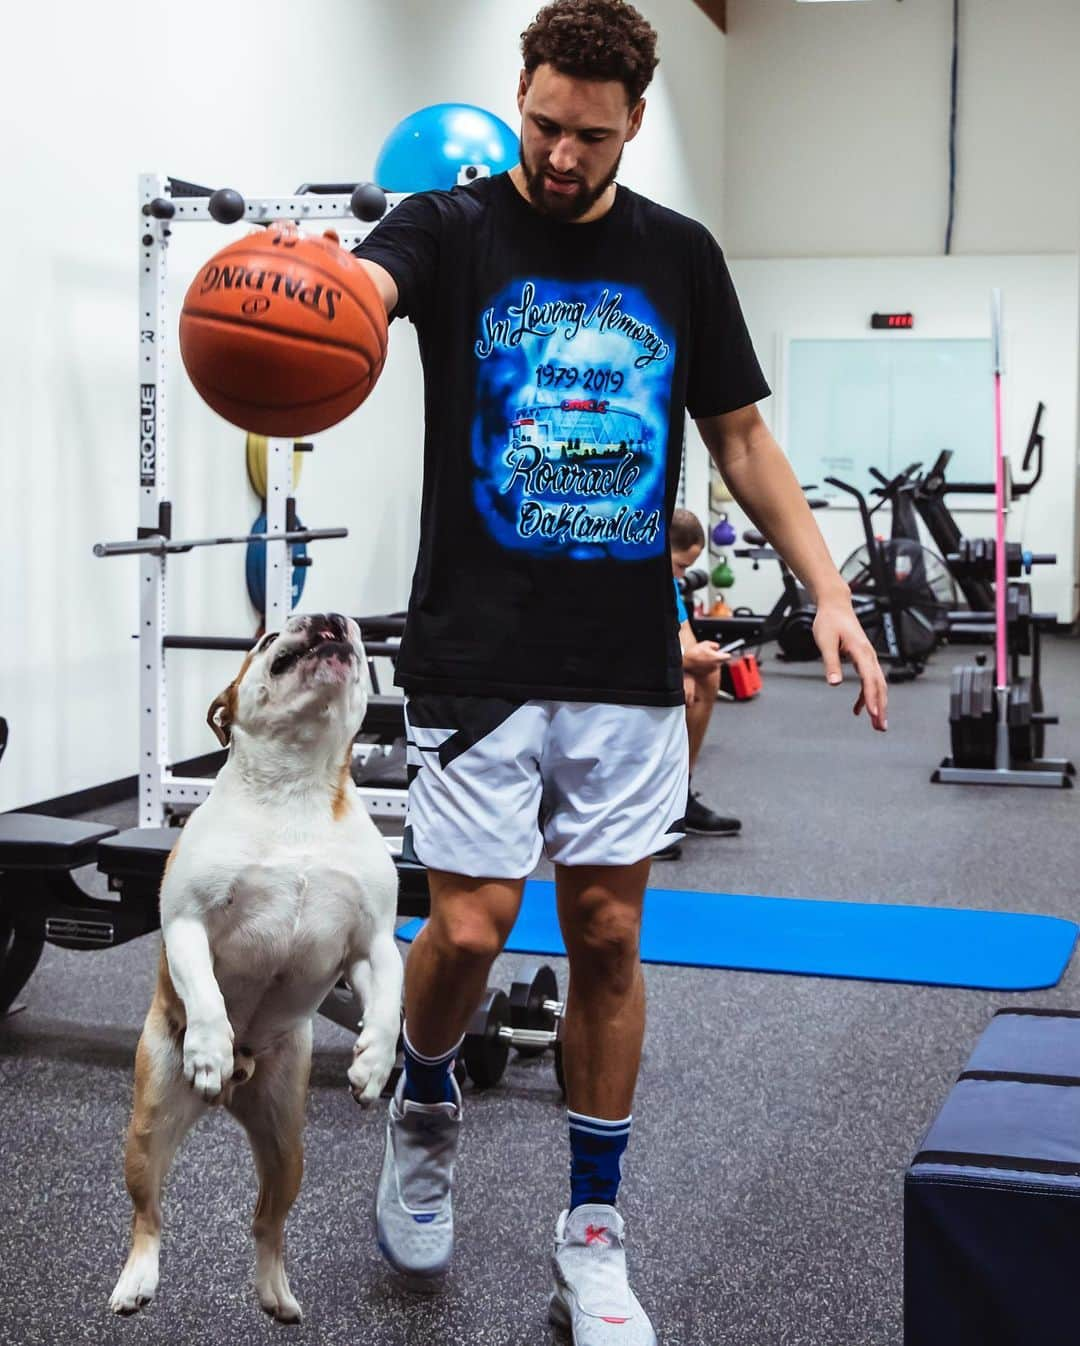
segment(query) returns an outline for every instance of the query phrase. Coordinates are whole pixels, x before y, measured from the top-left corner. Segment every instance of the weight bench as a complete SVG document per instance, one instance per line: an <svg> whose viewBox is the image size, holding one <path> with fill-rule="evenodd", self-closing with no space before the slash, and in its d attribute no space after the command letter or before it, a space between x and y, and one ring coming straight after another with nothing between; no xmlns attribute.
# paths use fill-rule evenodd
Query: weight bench
<svg viewBox="0 0 1080 1346"><path fill-rule="evenodd" d="M154 927L147 924L145 912L122 902L99 899L82 889L72 876L75 869L96 863L98 845L116 831L110 826L23 813L0 814L0 1015L8 1009L33 971L46 941L68 948L96 948L124 942Z"/></svg>
<svg viewBox="0 0 1080 1346"><path fill-rule="evenodd" d="M177 829L132 828L103 839L98 846L97 866L108 878L109 888L139 902L150 902L157 914L157 896L167 858L179 835ZM403 916L428 915L430 909L425 867L417 861L394 856L399 876L398 913ZM361 1015L350 989L342 981L328 995L320 1007L321 1013L350 1031L356 1031Z"/></svg>
<svg viewBox="0 0 1080 1346"><path fill-rule="evenodd" d="M159 928L158 893L167 858L180 834L177 828L133 828L118 832L111 826L16 812L0 815L0 1015L7 1011L36 967L45 941L63 948L83 950L116 946ZM399 877L398 914L403 917L427 917L430 909L425 867L413 857L394 855ZM72 871L94 863L107 880L110 898L98 898L77 884ZM357 1016L350 1002L331 1018L355 1028Z"/></svg>
<svg viewBox="0 0 1080 1346"><path fill-rule="evenodd" d="M103 838L97 848L97 867L107 876L110 890L140 902L151 901L156 912L157 897L167 857L179 836L178 828L132 828ZM398 914L403 917L425 916L429 914L429 900L425 867L418 861L394 855L399 877Z"/></svg>

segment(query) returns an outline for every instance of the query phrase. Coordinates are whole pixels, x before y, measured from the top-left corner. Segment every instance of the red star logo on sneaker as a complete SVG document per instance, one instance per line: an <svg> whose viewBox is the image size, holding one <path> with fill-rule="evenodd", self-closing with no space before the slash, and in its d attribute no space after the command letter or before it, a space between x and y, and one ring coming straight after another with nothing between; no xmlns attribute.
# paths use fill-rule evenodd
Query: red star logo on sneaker
<svg viewBox="0 0 1080 1346"><path fill-rule="evenodd" d="M585 1234L585 1240L586 1246L596 1243L606 1246L609 1245L608 1231L606 1227L589 1225L586 1229Z"/></svg>

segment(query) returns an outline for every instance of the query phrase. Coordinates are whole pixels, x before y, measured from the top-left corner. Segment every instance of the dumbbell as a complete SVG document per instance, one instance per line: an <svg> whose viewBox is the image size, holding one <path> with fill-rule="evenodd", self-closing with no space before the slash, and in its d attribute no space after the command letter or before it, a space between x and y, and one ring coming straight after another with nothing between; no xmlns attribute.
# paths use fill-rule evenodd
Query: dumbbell
<svg viewBox="0 0 1080 1346"><path fill-rule="evenodd" d="M558 988L555 974L549 965L530 964L521 969L512 984L509 994L510 1022L515 1034L513 1043L522 1057L539 1056L556 1041L564 1006L558 997Z"/></svg>
<svg viewBox="0 0 1080 1346"><path fill-rule="evenodd" d="M497 1083L505 1071L510 1048L515 1047L523 1057L540 1055L550 1047L554 1049L557 1078L562 1089L561 1038L562 1003L557 998L557 982L551 967L535 965L523 969L513 984L509 995L496 988L489 987L473 1016L460 1053L468 1076L478 1088L487 1088Z"/></svg>

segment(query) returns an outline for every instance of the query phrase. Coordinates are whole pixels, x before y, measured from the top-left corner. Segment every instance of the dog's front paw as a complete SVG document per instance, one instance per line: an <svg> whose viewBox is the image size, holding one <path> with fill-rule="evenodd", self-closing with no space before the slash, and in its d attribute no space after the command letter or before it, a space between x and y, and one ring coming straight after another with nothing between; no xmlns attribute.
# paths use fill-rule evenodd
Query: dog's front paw
<svg viewBox="0 0 1080 1346"><path fill-rule="evenodd" d="M353 1047L353 1061L347 1075L354 1099L364 1107L378 1099L395 1063L397 1054L397 1034L373 1028L363 1028Z"/></svg>
<svg viewBox="0 0 1080 1346"><path fill-rule="evenodd" d="M231 1079L234 1067L232 1029L227 1019L202 1022L189 1022L185 1032L183 1050L185 1079L205 1101L214 1101L221 1095L223 1084Z"/></svg>

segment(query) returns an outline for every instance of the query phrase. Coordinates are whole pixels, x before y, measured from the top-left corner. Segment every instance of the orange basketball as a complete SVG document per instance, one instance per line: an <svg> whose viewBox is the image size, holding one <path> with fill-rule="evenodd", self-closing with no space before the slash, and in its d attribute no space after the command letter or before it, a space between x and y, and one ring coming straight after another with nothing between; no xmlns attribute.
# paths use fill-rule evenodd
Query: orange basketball
<svg viewBox="0 0 1080 1346"><path fill-rule="evenodd" d="M222 248L200 269L185 295L179 326L180 351L187 373L202 398L224 418L243 429L269 436L292 438L321 431L345 418L365 400L382 370L387 346L387 323L384 305L368 273L329 230L322 237L304 236L293 225L279 224L251 234Z"/></svg>

